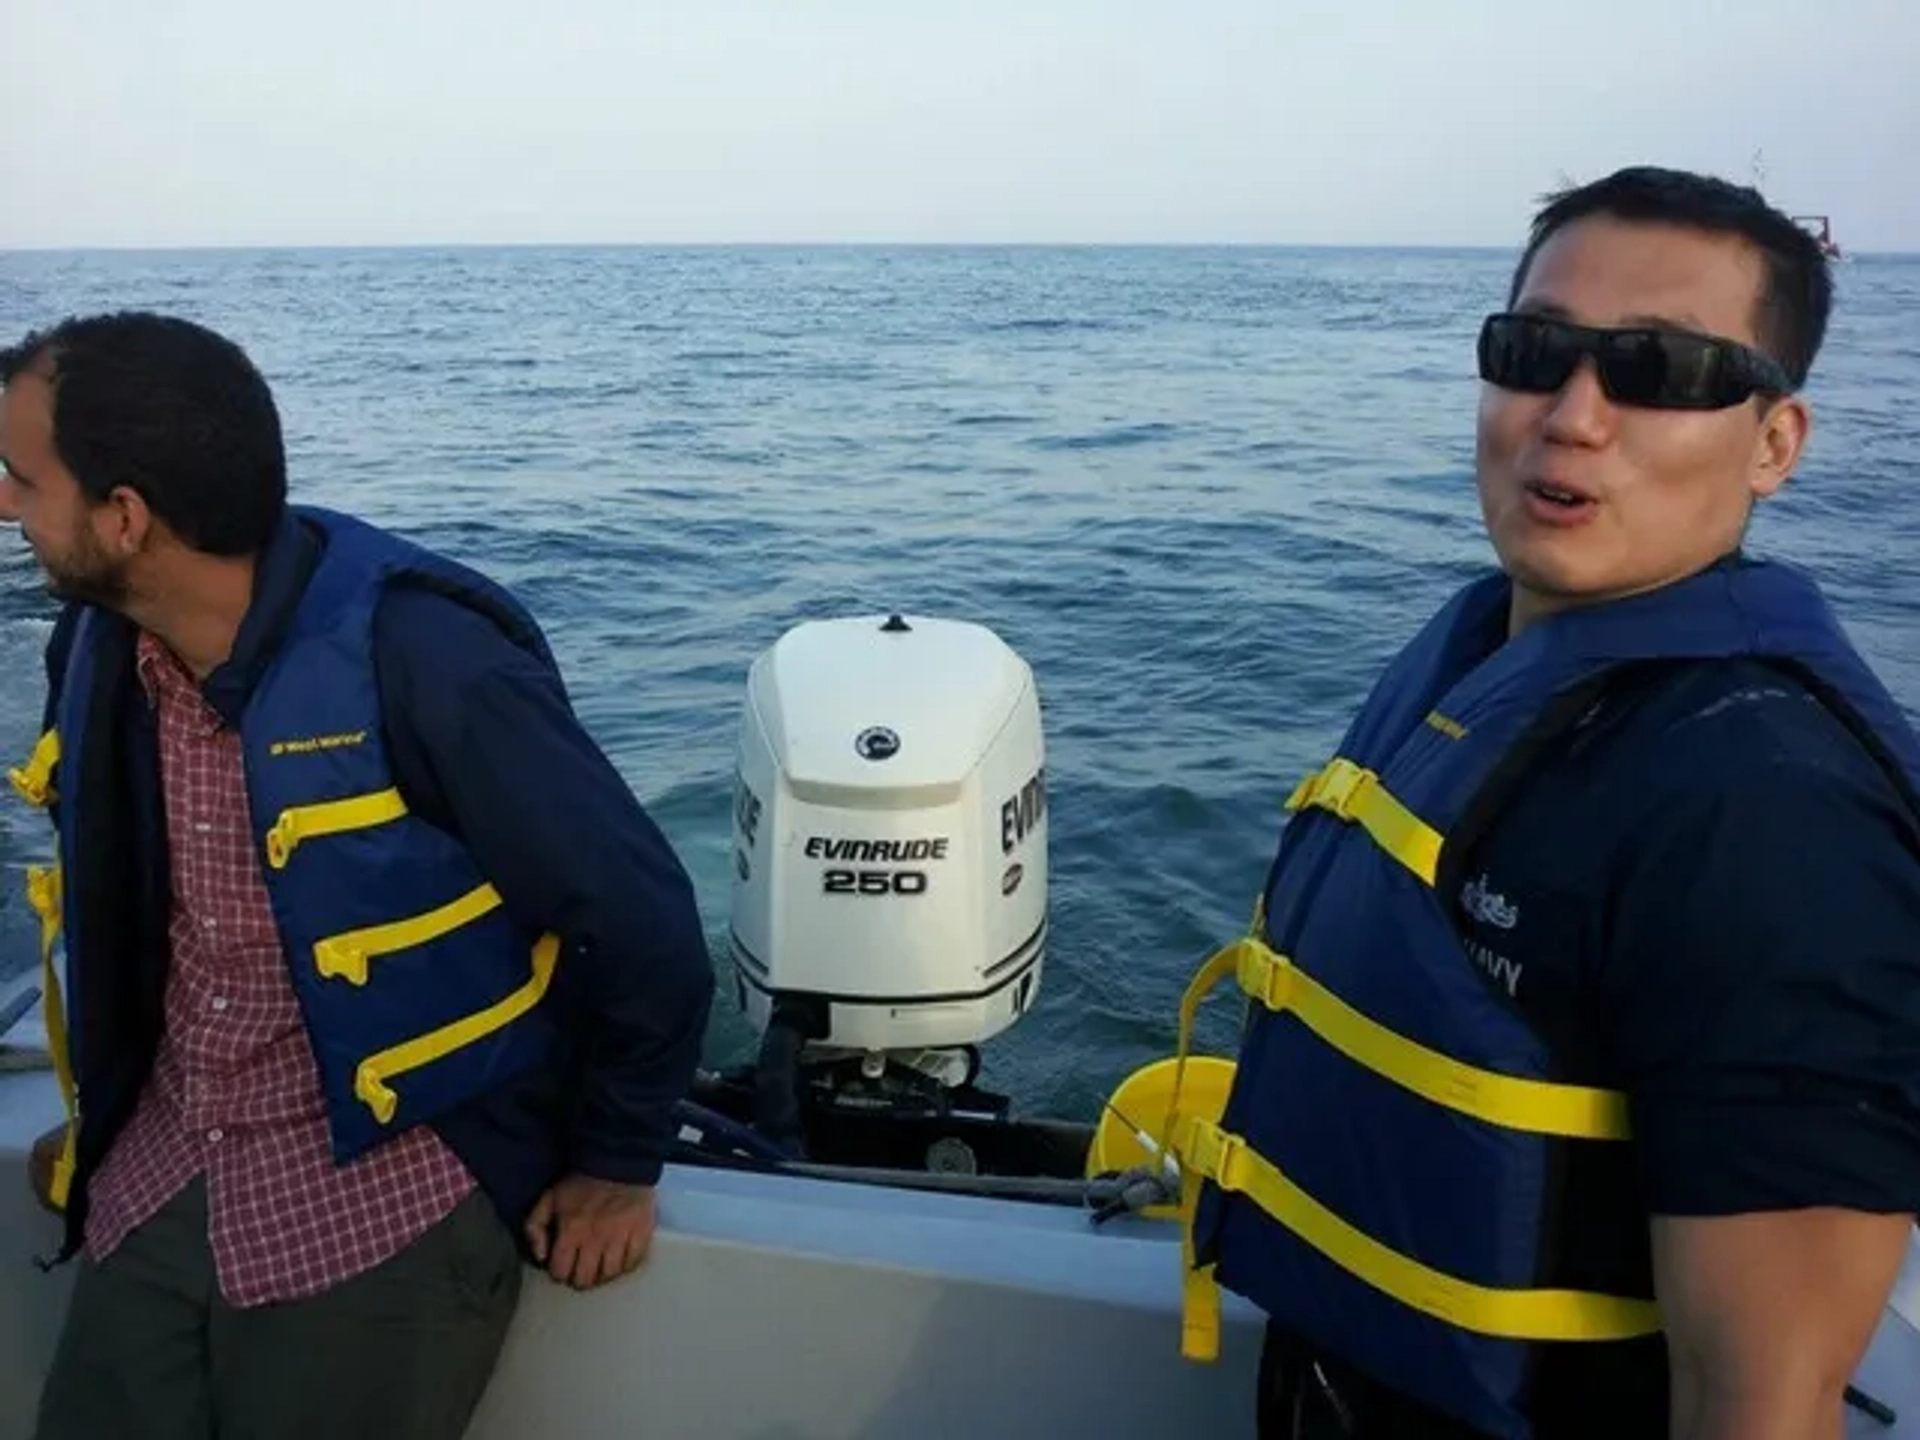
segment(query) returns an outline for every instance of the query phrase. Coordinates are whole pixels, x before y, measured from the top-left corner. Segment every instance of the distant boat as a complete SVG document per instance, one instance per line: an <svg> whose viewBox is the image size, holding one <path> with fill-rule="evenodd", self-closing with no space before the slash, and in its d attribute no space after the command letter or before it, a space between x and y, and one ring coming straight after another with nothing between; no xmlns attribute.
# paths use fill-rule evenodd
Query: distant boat
<svg viewBox="0 0 1920 1440"><path fill-rule="evenodd" d="M1826 215L1793 215L1792 220L1815 237L1824 256L1830 261L1839 262L1847 259L1834 238L1830 217ZM1764 195L1766 188L1766 175L1764 155L1756 150L1752 162L1754 188Z"/></svg>
<svg viewBox="0 0 1920 1440"><path fill-rule="evenodd" d="M1829 260L1838 261L1847 259L1833 237L1830 219L1827 215L1797 215L1792 217L1794 221L1815 236L1823 253Z"/></svg>

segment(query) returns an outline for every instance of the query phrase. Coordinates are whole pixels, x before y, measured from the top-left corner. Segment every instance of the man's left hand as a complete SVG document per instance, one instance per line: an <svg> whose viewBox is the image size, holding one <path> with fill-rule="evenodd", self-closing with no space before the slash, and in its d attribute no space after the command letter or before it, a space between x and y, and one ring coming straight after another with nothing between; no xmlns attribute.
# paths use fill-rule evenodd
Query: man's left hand
<svg viewBox="0 0 1920 1440"><path fill-rule="evenodd" d="M533 1253L552 1278L580 1290L591 1289L634 1271L646 1256L656 1224L655 1188L575 1174L562 1178L539 1199L526 1223L526 1235Z"/></svg>

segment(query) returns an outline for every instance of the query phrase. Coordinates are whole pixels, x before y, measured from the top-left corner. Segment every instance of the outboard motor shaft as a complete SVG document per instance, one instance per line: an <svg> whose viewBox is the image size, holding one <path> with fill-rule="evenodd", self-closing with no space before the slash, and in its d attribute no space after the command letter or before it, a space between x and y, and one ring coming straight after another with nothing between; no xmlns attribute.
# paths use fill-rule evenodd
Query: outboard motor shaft
<svg viewBox="0 0 1920 1440"><path fill-rule="evenodd" d="M808 1043L826 1036L826 1005L810 997L783 995L775 1000L762 1041L755 1073L755 1129L790 1158L805 1159L804 1127L802 1118L803 1054Z"/></svg>

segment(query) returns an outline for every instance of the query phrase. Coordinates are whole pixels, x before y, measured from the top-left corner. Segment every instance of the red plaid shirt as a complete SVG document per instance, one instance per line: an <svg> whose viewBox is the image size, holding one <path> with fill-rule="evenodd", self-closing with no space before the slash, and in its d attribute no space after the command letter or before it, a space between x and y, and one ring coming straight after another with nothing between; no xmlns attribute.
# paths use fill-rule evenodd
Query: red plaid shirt
<svg viewBox="0 0 1920 1440"><path fill-rule="evenodd" d="M415 1127L342 1169L333 1164L318 1073L268 901L253 837L239 736L222 722L185 669L158 641L141 635L137 672L155 709L172 875L171 958L165 996L165 1025L153 1070L136 1110L91 1182L85 1244L89 1256L101 1259L202 1172L208 1188L210 1244L223 1296L236 1307L296 1299L325 1290L395 1254L453 1209L475 1184L463 1165L427 1126Z"/></svg>

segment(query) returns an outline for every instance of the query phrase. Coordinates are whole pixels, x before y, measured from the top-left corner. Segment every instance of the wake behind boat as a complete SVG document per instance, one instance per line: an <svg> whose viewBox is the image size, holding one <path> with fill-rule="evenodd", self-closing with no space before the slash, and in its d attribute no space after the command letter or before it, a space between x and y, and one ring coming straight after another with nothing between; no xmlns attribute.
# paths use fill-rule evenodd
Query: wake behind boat
<svg viewBox="0 0 1920 1440"><path fill-rule="evenodd" d="M680 1147L661 1185L659 1234L640 1274L587 1295L531 1280L473 1435L788 1440L834 1437L1251 1435L1261 1317L1229 1295L1221 1360L1197 1366L1180 1358L1181 1247L1169 1167L1157 1150L1171 1093L1164 1062L1130 1076L1096 1117L1025 1119L1009 1098L978 1087L981 1050L1040 1004L1047 946L1049 829L1043 725L1031 668L984 626L891 614L809 622L790 631L753 663L739 727L729 941L735 1000L761 1037L752 1063L701 1077L681 1111ZM26 1437L71 1280L30 1263L56 1246L59 1225L32 1204L25 1171L30 1142L63 1116L36 979L29 975L0 997L0 1395L0 1440ZM1847 1435L1920 1436L1920 1237L1863 1369ZM1227 1062L1196 1058L1181 1091L1185 1108L1218 1113Z"/></svg>

